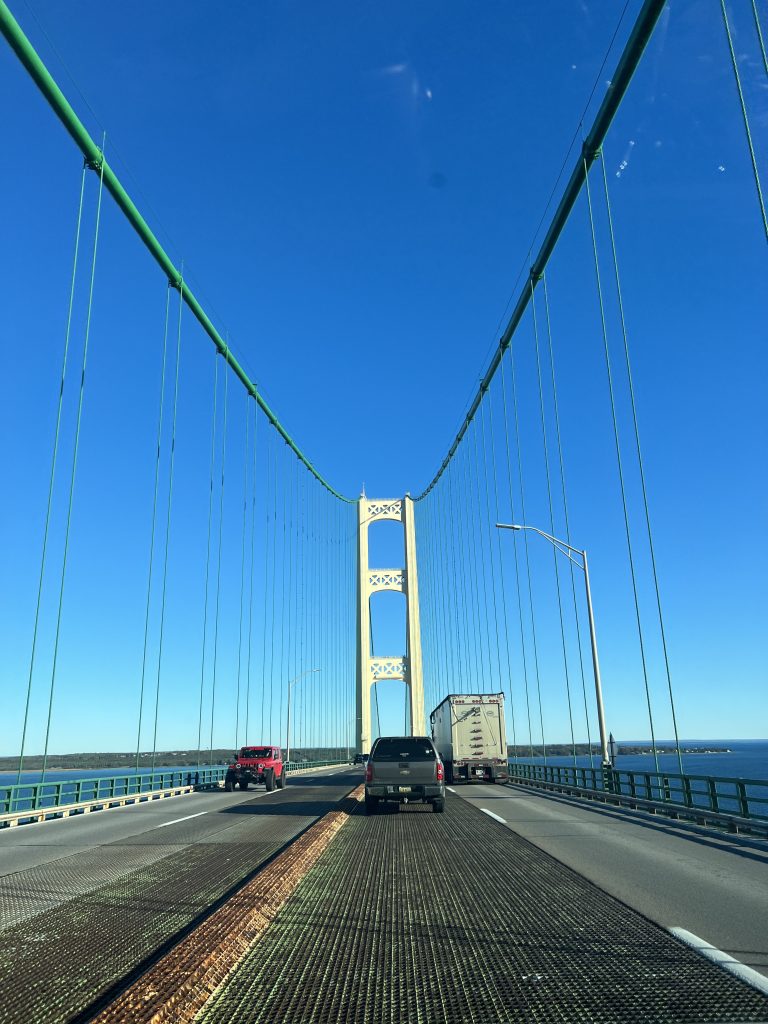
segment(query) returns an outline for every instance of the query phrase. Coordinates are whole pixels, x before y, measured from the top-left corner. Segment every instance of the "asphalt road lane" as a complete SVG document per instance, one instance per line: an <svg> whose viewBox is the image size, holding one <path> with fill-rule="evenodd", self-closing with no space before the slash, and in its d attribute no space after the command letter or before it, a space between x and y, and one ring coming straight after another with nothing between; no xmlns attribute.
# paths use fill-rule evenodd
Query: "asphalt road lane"
<svg viewBox="0 0 768 1024"><path fill-rule="evenodd" d="M452 787L458 795L503 820L515 832L663 927L682 927L768 977L768 843L686 826L668 819L516 786L459 785Z"/></svg>

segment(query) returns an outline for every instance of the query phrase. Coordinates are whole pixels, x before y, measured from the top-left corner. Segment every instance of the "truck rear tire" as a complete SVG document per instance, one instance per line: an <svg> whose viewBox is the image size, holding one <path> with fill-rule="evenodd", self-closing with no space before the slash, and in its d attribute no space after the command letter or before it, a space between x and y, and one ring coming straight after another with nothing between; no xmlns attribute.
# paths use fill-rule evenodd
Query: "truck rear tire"
<svg viewBox="0 0 768 1024"><path fill-rule="evenodd" d="M432 801L432 807L433 813L444 813L445 802L444 798L439 798Z"/></svg>
<svg viewBox="0 0 768 1024"><path fill-rule="evenodd" d="M275 787L275 775L273 769L269 769L265 774L265 783L266 791L269 792L273 791Z"/></svg>
<svg viewBox="0 0 768 1024"><path fill-rule="evenodd" d="M379 799L373 796L365 796L365 807L366 815L369 816L375 813L378 809Z"/></svg>

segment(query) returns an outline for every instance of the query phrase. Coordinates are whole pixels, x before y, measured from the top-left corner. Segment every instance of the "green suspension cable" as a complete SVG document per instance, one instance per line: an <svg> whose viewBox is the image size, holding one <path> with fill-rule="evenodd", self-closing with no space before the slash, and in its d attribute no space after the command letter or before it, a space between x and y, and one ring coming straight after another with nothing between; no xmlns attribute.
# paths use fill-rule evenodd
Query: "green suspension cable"
<svg viewBox="0 0 768 1024"><path fill-rule="evenodd" d="M455 502L455 506L457 510L457 532L460 568L459 574L461 582L461 599L463 615L464 637L464 645L466 664L466 692L471 693L474 676L470 660L470 642L469 605L467 593L468 581L468 575L465 551L465 542L464 519L462 512L465 504L464 497L461 491L461 482L455 479L460 471L460 459L454 464L452 463L452 474L453 486L458 493Z"/></svg>
<svg viewBox="0 0 768 1024"><path fill-rule="evenodd" d="M177 336L170 447L168 495L167 501L160 611L157 666L153 736L152 761L151 767L153 773L156 765L157 736L163 647L167 588L168 558L170 542L175 457L181 342L181 327L183 308L183 280L180 284Z"/></svg>
<svg viewBox="0 0 768 1024"><path fill-rule="evenodd" d="M165 386L171 286L169 281L166 292L163 339L160 392L153 494L147 581L147 596L146 600L138 716L135 769L138 774L140 763L140 751L147 659L153 570L158 498Z"/></svg>
<svg viewBox="0 0 768 1024"><path fill-rule="evenodd" d="M601 323L603 346L612 419L619 480L631 578L646 700L648 711L655 770L659 771L658 754L656 743L644 641L642 627L627 503L623 464L620 443L607 329L600 272L588 169L585 160L584 165L585 180L599 308Z"/></svg>
<svg viewBox="0 0 768 1024"><path fill-rule="evenodd" d="M248 637L246 687L245 718L245 744L250 743L250 730L251 679L252 657L254 588L255 564L256 551L255 544L255 536L257 501L257 472L258 460L257 456L258 424L258 404L254 399L252 489L250 546L250 567L249 590Z"/></svg>
<svg viewBox="0 0 768 1024"><path fill-rule="evenodd" d="M476 604L474 590L474 577L471 566L471 547L469 543L469 505L467 498L469 491L469 477L467 471L467 450L469 446L469 440L464 445L460 446L457 452L462 473L461 483L464 495L464 501L459 501L459 517L461 522L463 575L467 582L466 616L468 623L468 630L472 643L472 650L474 657L471 663L471 673L468 673L472 685L468 692L477 691L479 687L477 680L478 667L482 672L479 662L479 654L477 648L477 638L480 632L476 620ZM468 646L467 651L468 657L470 657Z"/></svg>
<svg viewBox="0 0 768 1024"><path fill-rule="evenodd" d="M536 685L544 762L545 766L547 762L547 752L543 718L543 710L535 615L533 597L528 538L528 531L523 531L523 540L524 556L531 623L535 680ZM525 506L525 492L517 394L516 372L513 347L510 343L509 352L509 360L511 372L512 390L515 430L515 445L517 456L518 480L520 495L520 505L523 525L527 522Z"/></svg>
<svg viewBox="0 0 768 1024"><path fill-rule="evenodd" d="M496 590L496 580L494 554L494 546L490 532L491 528L490 502L485 414L485 403L481 401L479 410L482 439L484 485L486 504L486 520L489 532L488 540L489 548L489 557L491 569L491 580L493 603L493 612L496 642L497 666L499 685L499 689L503 690L502 681L501 658L501 642L499 630L498 609ZM491 436L491 448L494 440Z"/></svg>
<svg viewBox="0 0 768 1024"><path fill-rule="evenodd" d="M766 47L762 31L761 24L757 7L756 0L752 0L752 10L762 58L765 71L768 75L768 55L766 52Z"/></svg>
<svg viewBox="0 0 768 1024"><path fill-rule="evenodd" d="M429 703L433 705L433 698L435 690L434 681L433 652L434 645L433 598L434 573L431 558L431 527L430 523L431 505L427 501L414 507L417 527L416 531L418 551L420 583L420 608L422 615L422 653L425 689L429 694Z"/></svg>
<svg viewBox="0 0 768 1024"><path fill-rule="evenodd" d="M217 556L216 590L214 621L213 656L209 757L211 765L213 762L213 743L215 720L216 692L218 667L218 647L220 612L221 584L225 483L227 427L228 399L228 374L225 364L224 376L221 471L220 478L219 513Z"/></svg>
<svg viewBox="0 0 768 1024"><path fill-rule="evenodd" d="M267 599L270 585L269 562L270 540L270 513L272 497L270 486L272 460L271 459L272 434L268 431L265 456L266 460L265 511L264 552L265 578L263 593L263 619L262 642L261 677L261 691L262 695L260 721L260 743L266 742L265 724L266 694L266 663L268 603Z"/></svg>
<svg viewBox="0 0 768 1024"><path fill-rule="evenodd" d="M457 584L458 578L456 564L456 536L455 532L457 517L455 513L456 505L453 493L453 471L449 468L446 481L448 492L448 498L452 513L450 517L451 529L450 545L451 557L451 570L452 574L451 587L454 593L455 630L457 641L457 657L458 689L460 693L465 693L462 667L462 659L460 651L461 641L461 628L459 612L459 592Z"/></svg>
<svg viewBox="0 0 768 1024"><path fill-rule="evenodd" d="M438 521L438 529L436 533L438 561L436 567L439 579L441 584L439 588L440 596L440 608L439 612L440 628L440 633L443 639L444 680L447 686L450 677L452 658L452 644L448 620L446 575L444 567L445 539L445 513L442 499L442 487L436 490L435 504Z"/></svg>
<svg viewBox="0 0 768 1024"><path fill-rule="evenodd" d="M756 156L750 128L748 113L744 96L726 8L725 0L720 0L722 15L737 89L751 161L764 230L768 241L768 217L761 184ZM760 31L760 39L762 45L762 35ZM763 57L765 61L765 52L763 48Z"/></svg>
<svg viewBox="0 0 768 1024"><path fill-rule="evenodd" d="M546 276L542 275L543 291L547 332L549 361L550 365L554 416L555 421L560 481L562 496L565 531L567 544L571 544L563 450L556 381L555 365L548 294L548 286ZM578 656L587 735L590 767L594 767L589 716L580 622L573 561L569 560L570 580L576 630Z"/></svg>
<svg viewBox="0 0 768 1024"><path fill-rule="evenodd" d="M43 761L40 783L44 783L47 764L48 750L56 676L67 563L76 474L82 418L87 358L89 346L95 277L103 187L103 171L99 185L92 254L82 363L71 471L59 590L58 606L49 694Z"/></svg>
<svg viewBox="0 0 768 1024"><path fill-rule="evenodd" d="M509 688L511 722L513 735L513 746L517 749L514 691L512 687L512 668L509 638L508 615L502 543L501 536L501 531L497 529L496 534L500 572L501 600L507 667L507 677ZM492 386L488 390L489 428L491 439L491 448L495 521L500 522L499 491L495 445L493 441L494 435L493 406Z"/></svg>
<svg viewBox="0 0 768 1024"><path fill-rule="evenodd" d="M556 532L553 503L544 399L538 326L533 282L531 280L531 309L535 348L540 415L549 519L550 531L553 536ZM573 764L576 768L576 755L570 682L559 570L558 552L552 545L552 552L560 630L564 673L571 740Z"/></svg>
<svg viewBox="0 0 768 1024"><path fill-rule="evenodd" d="M287 715L288 697L288 681L290 677L287 671L288 659L286 649L286 627L290 624L285 621L290 612L290 600L287 596L288 592L286 588L286 564L287 562L288 578L287 586L290 590L291 542L291 533L289 525L290 489L290 463L286 468L283 491L283 542L282 565L281 612L281 646L280 661L281 695L279 714L278 737L282 736L282 710L283 706L282 691L285 686L285 706ZM288 605L288 611L286 611L286 600Z"/></svg>
<svg viewBox="0 0 768 1024"><path fill-rule="evenodd" d="M524 623L523 617L519 559L517 544L517 534L513 533L513 556L515 571L516 593L517 598L525 697L527 719L529 739L529 752L533 759L532 730L529 684ZM501 368L502 402L505 442L506 463L510 503L510 516L515 522L513 483L509 436L508 415L504 366L502 361ZM516 750L514 755L516 760L518 755Z"/></svg>
<svg viewBox="0 0 768 1024"><path fill-rule="evenodd" d="M648 543L665 668L679 771L683 774L683 766L669 660L660 593L656 559L643 459L635 394L618 261L605 165L605 161L601 159L602 172L608 224L614 268L618 305L631 407L635 443Z"/></svg>
<svg viewBox="0 0 768 1024"><path fill-rule="evenodd" d="M307 553L307 536L305 515L301 515L300 539L301 554L300 563L300 596L301 600L299 640L299 662L301 671L306 671L307 665L305 657L306 629L307 616L306 601ZM306 508L307 500L307 481L302 478L301 508L303 513ZM301 725L300 740L304 747L306 736L306 723L302 720Z"/></svg>
<svg viewBox="0 0 768 1024"><path fill-rule="evenodd" d="M49 532L52 509L54 485L60 439L62 412L72 320L80 241L87 166L84 162L81 179L75 237L73 263L66 323L56 420L49 478L49 484L36 601L29 669L16 784L20 784L24 757L39 627L43 584L45 572Z"/></svg>
<svg viewBox="0 0 768 1024"><path fill-rule="evenodd" d="M273 451L273 518L272 541L272 579L270 645L270 682L269 705L269 743L273 742L274 679L276 606L277 551L278 513L278 454L276 445Z"/></svg>
<svg viewBox="0 0 768 1024"><path fill-rule="evenodd" d="M208 516L204 592L204 607L202 637L198 732L198 767L202 762L202 726L208 620L208 607L212 526L216 440L218 377L218 352L214 351L214 366L210 462Z"/></svg>
<svg viewBox="0 0 768 1024"><path fill-rule="evenodd" d="M484 534L481 501L480 468L477 421L473 421L475 426L472 433L473 443L475 477L473 483L473 490L476 497L477 535L478 544L480 551L480 566L482 574L482 588L483 604L485 612L485 634L488 668L488 677L487 681L488 693L493 690L493 681L491 653L490 619L488 599L488 578L485 552L486 548Z"/></svg>
<svg viewBox="0 0 768 1024"><path fill-rule="evenodd" d="M245 435L244 458L243 503L242 528L241 557L240 597L239 608L239 627L236 684L235 719L235 749L238 749L240 710L242 661L244 601L245 593L246 537L248 498L249 437L249 407L250 397L246 392L245 399Z"/></svg>

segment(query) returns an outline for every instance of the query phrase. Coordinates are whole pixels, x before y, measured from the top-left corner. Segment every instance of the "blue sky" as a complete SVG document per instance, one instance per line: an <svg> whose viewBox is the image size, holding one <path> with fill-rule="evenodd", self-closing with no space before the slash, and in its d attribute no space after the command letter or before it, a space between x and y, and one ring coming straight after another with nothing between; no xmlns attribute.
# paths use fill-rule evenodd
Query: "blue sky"
<svg viewBox="0 0 768 1024"><path fill-rule="evenodd" d="M640 4L602 0L468 4L155 4L111 5L27 0L12 9L95 138L105 131L111 163L249 372L317 467L346 495L421 492L445 454L477 385L536 244L546 207L585 110L589 125ZM605 146L672 667L682 736L765 736L768 723L765 523L766 247L722 24L716 6L703 1L668 6ZM131 746L141 626L165 284L110 201L104 202L92 340L52 749ZM5 44L0 55L6 143L0 154L3 211L2 458L4 469L2 607L4 753L14 753L25 686L81 162L73 146ZM548 270L573 538L590 550L609 722L617 737L642 735L643 708L585 208L579 205ZM190 746L197 714L182 712L196 670L184 627L200 613L199 557L205 543L211 354L204 336L187 322L179 432L178 522L169 605L169 674L161 733L168 746ZM736 47L764 179L768 180L768 84L749 19L734 10ZM519 334L523 435L529 473L529 519L546 526L529 319ZM239 555L236 541L223 554L229 617L238 605ZM535 567L544 631L552 617L549 551ZM565 718L553 660L549 735L565 740ZM659 736L669 736L656 638L651 641ZM40 713L46 682L43 655L29 750L40 747ZM389 728L399 721L400 693L381 693ZM381 644L396 644L397 614L382 615ZM634 529L641 535L636 476L630 477ZM618 396L623 437L630 443L627 395ZM49 650L53 581L47 592L45 650ZM649 615L647 558L641 566L644 611ZM90 175L86 230L92 222L95 179ZM236 642L233 632L223 645L231 662ZM227 511L236 532L238 500Z"/></svg>

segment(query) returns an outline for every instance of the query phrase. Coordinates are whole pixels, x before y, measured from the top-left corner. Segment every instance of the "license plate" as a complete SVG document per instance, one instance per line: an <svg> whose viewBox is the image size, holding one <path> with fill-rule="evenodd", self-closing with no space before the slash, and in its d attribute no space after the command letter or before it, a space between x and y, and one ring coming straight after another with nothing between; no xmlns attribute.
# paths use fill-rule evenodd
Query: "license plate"
<svg viewBox="0 0 768 1024"><path fill-rule="evenodd" d="M481 769L477 769L475 772L476 775L481 777L484 775L484 771Z"/></svg>
<svg viewBox="0 0 768 1024"><path fill-rule="evenodd" d="M409 793L413 790L411 786L399 786L397 790L401 793Z"/></svg>

